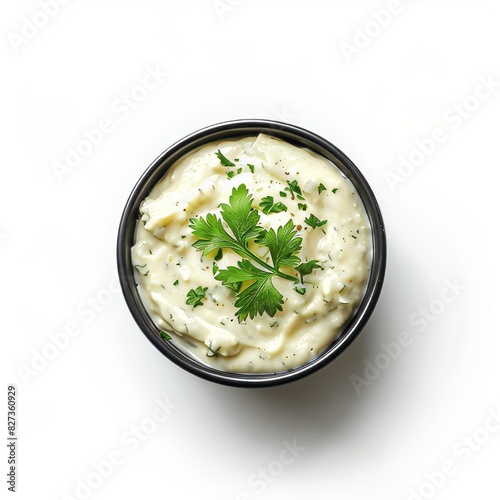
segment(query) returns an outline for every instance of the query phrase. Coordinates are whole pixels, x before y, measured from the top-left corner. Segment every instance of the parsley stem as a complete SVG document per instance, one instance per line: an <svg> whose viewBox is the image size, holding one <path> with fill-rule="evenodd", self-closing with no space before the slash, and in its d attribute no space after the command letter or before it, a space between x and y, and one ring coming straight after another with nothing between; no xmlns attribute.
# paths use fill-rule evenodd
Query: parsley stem
<svg viewBox="0 0 500 500"><path fill-rule="evenodd" d="M300 283L300 279L294 276L284 273L263 261L258 256L251 252L248 248L233 237L224 230L223 230L226 241L229 240L232 244L227 247L230 248L236 253L242 257L246 257L254 261L264 268L270 271L275 275L288 280L292 281L297 284Z"/></svg>
<svg viewBox="0 0 500 500"><path fill-rule="evenodd" d="M241 252L245 255L241 255L247 257L253 260L260 265L268 270L272 272L277 276L294 282L299 284L300 280L294 276L284 273L263 261L249 250L245 247L239 245Z"/></svg>

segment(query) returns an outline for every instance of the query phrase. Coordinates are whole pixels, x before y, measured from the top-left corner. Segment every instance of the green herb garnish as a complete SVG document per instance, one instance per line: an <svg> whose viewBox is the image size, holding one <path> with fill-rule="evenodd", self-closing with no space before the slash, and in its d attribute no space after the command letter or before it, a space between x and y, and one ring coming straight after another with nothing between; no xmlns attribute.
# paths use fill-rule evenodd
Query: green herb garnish
<svg viewBox="0 0 500 500"><path fill-rule="evenodd" d="M288 187L285 188L285 191L289 191L291 195L292 200L295 199L295 194L299 200L304 201L304 197L303 197L301 188L299 187L298 183L295 179L294 181L287 181Z"/></svg>
<svg viewBox="0 0 500 500"><path fill-rule="evenodd" d="M220 151L220 149L219 149L216 154L216 155L220 161L223 166L227 166L230 167L235 166L235 163L232 162L223 155Z"/></svg>
<svg viewBox="0 0 500 500"><path fill-rule="evenodd" d="M162 330L160 332L160 336L163 340L170 341L172 338L169 334Z"/></svg>
<svg viewBox="0 0 500 500"><path fill-rule="evenodd" d="M212 347L212 341L210 341L210 342L206 356L209 357L218 357L218 351L220 350L221 346L214 350Z"/></svg>
<svg viewBox="0 0 500 500"><path fill-rule="evenodd" d="M259 206L265 214L285 212L287 211L287 207L281 202L274 203L274 200L272 196L265 196L262 200Z"/></svg>
<svg viewBox="0 0 500 500"><path fill-rule="evenodd" d="M295 268L299 273L301 277L301 281L303 282L303 277L312 273L313 270L322 267L317 263L320 261L316 260L310 260L312 261L305 262L300 264Z"/></svg>
<svg viewBox="0 0 500 500"><path fill-rule="evenodd" d="M188 292L187 297L186 304L195 307L203 305L203 302L202 302L205 297L206 292L208 289L208 287L203 287L199 286L195 289L192 289Z"/></svg>
<svg viewBox="0 0 500 500"><path fill-rule="evenodd" d="M327 220L320 221L314 214L310 214L310 216L309 217L304 219L304 222L310 226L314 229L318 227L320 227L326 224Z"/></svg>
<svg viewBox="0 0 500 500"><path fill-rule="evenodd" d="M297 254L301 251L302 238L298 237L293 220L289 220L284 226L280 226L276 231L272 228L268 230L258 225L260 218L259 212L252 207L253 199L245 185L241 184L238 188L233 188L228 204L221 204L222 221L214 214L208 213L206 217L190 218L190 227L197 240L192 246L206 255L223 248L232 250L243 259L235 265L219 271L214 278L235 292L236 296L235 306L239 309L235 314L240 322L265 313L272 317L278 311L282 311L283 296L273 284L273 277L280 277L298 284L302 281L295 275L282 271L283 266L297 269L302 263ZM270 255L271 263L265 262L248 248L250 242L267 247ZM302 267L302 272L298 271L301 276L314 268L315 262L311 261L306 267ZM232 234L225 229L224 221Z"/></svg>
<svg viewBox="0 0 500 500"><path fill-rule="evenodd" d="M299 203L298 202L298 206L299 210L306 211L307 209L307 204Z"/></svg>
<svg viewBox="0 0 500 500"><path fill-rule="evenodd" d="M324 185L325 184L320 183L318 186L318 194L319 194L323 193L321 192L327 189Z"/></svg>
<svg viewBox="0 0 500 500"><path fill-rule="evenodd" d="M148 265L146 264L142 265L136 265L134 266L137 271L142 275L144 276L148 276L149 272L149 270L146 270L148 271L144 273L139 269L143 269Z"/></svg>
<svg viewBox="0 0 500 500"><path fill-rule="evenodd" d="M172 284L175 286L177 286L179 284L179 280L178 279Z"/></svg>
<svg viewBox="0 0 500 500"><path fill-rule="evenodd" d="M253 174L255 170L255 168L253 164L247 164L247 165L249 168L251 173Z"/></svg>
<svg viewBox="0 0 500 500"><path fill-rule="evenodd" d="M219 261L221 260L223 256L223 252L222 248L219 248L218 252L217 253L214 258L215 261Z"/></svg>

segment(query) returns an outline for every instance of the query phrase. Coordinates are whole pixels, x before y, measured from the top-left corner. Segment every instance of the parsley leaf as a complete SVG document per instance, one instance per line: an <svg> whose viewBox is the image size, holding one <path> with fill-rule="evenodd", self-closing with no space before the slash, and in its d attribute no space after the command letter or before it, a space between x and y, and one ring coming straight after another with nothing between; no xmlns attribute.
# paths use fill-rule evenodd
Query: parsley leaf
<svg viewBox="0 0 500 500"><path fill-rule="evenodd" d="M302 191L298 184L297 180L293 180L295 181L287 181L288 186L284 190L289 192L291 195L292 200L294 200L296 194L298 199L304 201L304 198L302 194Z"/></svg>
<svg viewBox="0 0 500 500"><path fill-rule="evenodd" d="M249 168L251 173L253 174L255 170L255 166L252 164L247 164L247 165Z"/></svg>
<svg viewBox="0 0 500 500"><path fill-rule="evenodd" d="M301 277L301 281L303 282L303 278L304 276L312 273L314 269L322 267L318 265L319 260L310 260L312 261L305 262L298 265L295 269L299 272Z"/></svg>
<svg viewBox="0 0 500 500"><path fill-rule="evenodd" d="M310 214L310 217L304 219L304 222L310 226L314 229L318 227L320 227L326 224L327 220L320 221L314 214Z"/></svg>
<svg viewBox="0 0 500 500"><path fill-rule="evenodd" d="M321 194L321 192L327 189L324 185L325 184L321 183L318 186L318 194Z"/></svg>
<svg viewBox="0 0 500 500"><path fill-rule="evenodd" d="M265 312L271 317L275 315L277 311L282 311L283 300L283 296L274 286L272 280L274 273L260 269L250 262L246 260L237 263L238 267L230 266L225 270L220 271L216 278L225 285L229 285L246 281L251 281L252 283L237 294L237 299L234 305L239 308L236 314L240 321L244 321L249 315L252 320L257 314L262 316Z"/></svg>
<svg viewBox="0 0 500 500"><path fill-rule="evenodd" d="M191 218L189 227L193 230L193 235L198 237L197 241L193 243L193 247L203 252L205 256L215 250L219 250L223 248L228 248L238 253L240 249L239 243L227 233L222 224L222 221L213 214L208 213L205 220L203 217L195 218Z"/></svg>
<svg viewBox="0 0 500 500"><path fill-rule="evenodd" d="M289 266L294 267L300 264L300 259L296 254L300 251L302 243L302 238L296 236L297 232L294 225L293 221L289 220L285 226L280 226L277 232L272 228L268 230L263 230L255 243L268 246L272 259L274 268L277 272L281 266Z"/></svg>
<svg viewBox="0 0 500 500"><path fill-rule="evenodd" d="M189 226L193 231L193 235L199 239L191 245L198 250L202 251L205 256L215 250L219 250L218 255L222 255L219 251L225 248L230 249L242 257L252 257L252 253L247 249L248 241L257 237L263 229L258 224L260 217L258 211L252 208L252 198L245 185L241 184L238 188L233 188L228 204L221 204L221 214L223 219L232 231L234 237L229 234L224 227L221 219L217 218L215 214L209 214L205 217L191 218Z"/></svg>
<svg viewBox="0 0 500 500"><path fill-rule="evenodd" d="M205 297L206 292L208 289L208 287L203 287L199 286L195 289L192 289L188 292L187 297L186 304L189 305L193 305L193 307L195 307L203 305L202 301Z"/></svg>
<svg viewBox="0 0 500 500"><path fill-rule="evenodd" d="M262 212L265 214L285 212L287 211L287 207L281 202L274 203L274 198L271 196L264 197L259 205L262 209Z"/></svg>
<svg viewBox="0 0 500 500"><path fill-rule="evenodd" d="M142 275L144 276L148 276L149 272L149 270L148 269L145 273L143 272L142 271L147 265L148 264L143 264L145 265L136 265L134 266L137 271L138 272ZM141 271L140 270L138 269L141 269Z"/></svg>
<svg viewBox="0 0 500 500"><path fill-rule="evenodd" d="M221 165L230 167L235 166L235 163L232 162L223 155L219 149L216 154L221 163Z"/></svg>
<svg viewBox="0 0 500 500"><path fill-rule="evenodd" d="M235 238L239 241L241 245L245 245L249 239L255 238L260 232L261 228L257 226L260 219L258 211L252 208L252 197L249 193L245 185L241 184L237 189L233 189L232 193L229 199L229 205L225 203L221 204L221 216L230 228L233 233Z"/></svg>
<svg viewBox="0 0 500 500"><path fill-rule="evenodd" d="M221 260L223 256L223 251L221 247L215 256L214 259L215 261L219 261Z"/></svg>

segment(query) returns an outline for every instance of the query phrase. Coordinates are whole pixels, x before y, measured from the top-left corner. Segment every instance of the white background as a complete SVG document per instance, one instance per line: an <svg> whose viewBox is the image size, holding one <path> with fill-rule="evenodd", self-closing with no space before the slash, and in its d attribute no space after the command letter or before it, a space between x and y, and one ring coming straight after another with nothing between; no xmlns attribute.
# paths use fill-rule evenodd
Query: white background
<svg viewBox="0 0 500 500"><path fill-rule="evenodd" d="M2 68L1 114L2 136L0 251L2 266L2 415L7 415L7 384L18 386L17 499L119 498L290 499L395 500L415 498L463 499L499 497L500 431L490 415L500 411L500 382L498 308L498 196L500 81L498 6L497 1L288 1L268 0L124 1L70 0L44 21L40 2L4 2L0 16ZM120 215L131 188L151 161L173 142L206 125L235 118L268 118L291 122L322 135L343 150L359 167L374 189L386 221L389 251L385 286L376 311L358 340L333 364L305 380L263 391L230 388L203 381L176 367L154 349L135 324L116 285L115 243ZM56 167L104 118L111 129L77 166L62 173ZM392 186L387 176L417 149L416 140L428 144L429 156L413 153L418 165ZM395 341L405 331L412 342L388 363L382 345ZM150 68L160 72L155 90L137 90ZM7 495L7 447L2 445L2 498ZM162 423L158 400L177 406ZM132 93L142 101L124 108L124 95ZM300 447L296 457L283 452L286 443ZM441 144L429 144L435 129L442 129ZM374 21L374 14L390 7L394 13ZM482 86L474 96L483 79L492 82L489 94ZM130 438L142 424L141 441ZM459 119L458 110L464 103L469 110ZM1 437L6 435L6 418L2 417ZM58 350L52 339L66 339ZM26 28L29 20L45 26ZM60 332L76 327L73 337ZM366 377L366 383L355 387L354 381Z"/></svg>

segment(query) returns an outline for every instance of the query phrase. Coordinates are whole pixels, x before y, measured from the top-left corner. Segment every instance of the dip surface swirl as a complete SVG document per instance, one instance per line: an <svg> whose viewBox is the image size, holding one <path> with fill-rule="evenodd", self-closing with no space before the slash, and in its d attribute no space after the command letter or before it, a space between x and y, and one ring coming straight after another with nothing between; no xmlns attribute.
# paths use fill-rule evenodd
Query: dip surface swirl
<svg viewBox="0 0 500 500"><path fill-rule="evenodd" d="M329 161L309 151L264 134L254 137L211 143L178 160L141 204L141 219L137 222L135 243L131 251L139 294L146 308L165 338L203 363L225 371L274 373L291 369L313 360L332 343L355 312L364 294L370 270L372 251L371 231L363 205L351 182ZM200 237L193 234L196 221L220 220L224 230L233 235L223 216L224 206L245 190L251 202L252 217L258 218L258 227L269 234L279 235L293 224L293 236L302 241L291 259L310 264L302 276L295 264L280 266L280 273L290 278L274 275L271 282L283 299L272 315L262 311L244 315L236 304L239 295L253 283L252 279L231 288L220 277L227 276L245 259L232 249L215 250L204 255L200 248ZM261 262L272 268L271 251L255 237L248 241L248 248L260 260L251 262L258 270L266 271Z"/></svg>

